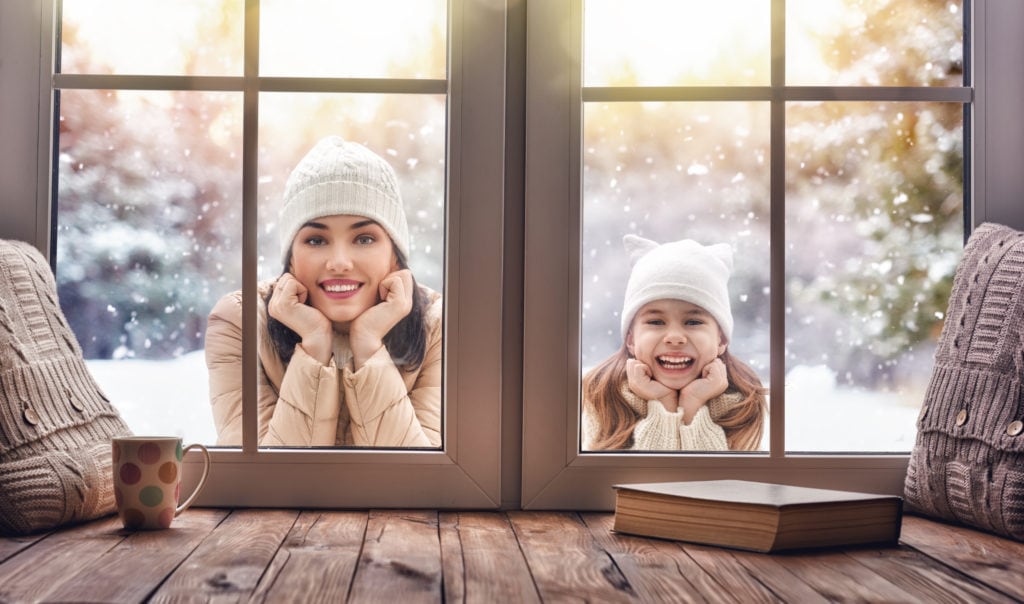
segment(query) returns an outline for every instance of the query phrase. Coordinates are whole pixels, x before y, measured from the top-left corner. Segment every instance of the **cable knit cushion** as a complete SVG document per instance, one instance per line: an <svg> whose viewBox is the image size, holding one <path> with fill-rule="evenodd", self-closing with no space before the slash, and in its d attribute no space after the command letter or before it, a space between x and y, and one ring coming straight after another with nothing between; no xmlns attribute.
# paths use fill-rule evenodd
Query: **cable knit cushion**
<svg viewBox="0 0 1024 604"><path fill-rule="evenodd" d="M58 304L54 278L46 261L35 248L23 242L0 240L0 534L13 535L24 534L105 515L114 512L110 436L128 434L129 430L88 372L78 343Z"/></svg>
<svg viewBox="0 0 1024 604"><path fill-rule="evenodd" d="M1020 386L1024 368L1024 233L1000 225L982 224L971 234L957 271L929 385L918 423L918 435L910 460L905 485L906 510L964 524L1024 541L1024 402Z"/></svg>

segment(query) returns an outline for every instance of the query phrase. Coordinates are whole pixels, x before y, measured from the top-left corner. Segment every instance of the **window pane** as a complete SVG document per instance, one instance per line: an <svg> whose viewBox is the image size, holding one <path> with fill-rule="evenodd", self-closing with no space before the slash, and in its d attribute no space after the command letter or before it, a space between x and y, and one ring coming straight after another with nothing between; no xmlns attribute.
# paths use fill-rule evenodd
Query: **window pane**
<svg viewBox="0 0 1024 604"><path fill-rule="evenodd" d="M135 433L181 434L188 441L214 443L203 348L207 314L223 290L240 286L241 213L241 93L64 91L60 95L60 124L57 199L57 282L60 302L94 375Z"/></svg>
<svg viewBox="0 0 1024 604"><path fill-rule="evenodd" d="M786 51L787 82L794 85L957 86L963 85L963 0L921 0L896 2L889 0L787 0Z"/></svg>
<svg viewBox="0 0 1024 604"><path fill-rule="evenodd" d="M409 233L407 262L417 283L438 296L444 291L444 277L446 100L444 95L299 94L265 93L260 98L259 211L259 278L267 287L285 271L281 242L281 212L287 178L317 143L332 134L350 143L359 143L395 170ZM308 305L328 316L335 326L349 336L347 321L330 315L329 303L316 298L320 279L350 278L372 283L376 278L370 265L355 259L349 271L317 260L312 265L292 255L289 271L311 291ZM383 400L374 403L359 399L355 391L342 390L340 418L332 428L332 441L318 445L401 447L429 445L415 444L416 438L393 440L383 432L394 428L382 426L379 440L366 442L354 432L351 409L376 405L380 410L402 407ZM425 431L440 429L430 414L441 410L426 411L428 398L421 389L433 376L440 388L440 366L430 367L431 351L417 371L404 372L410 403ZM352 338L334 336L334 361L342 372L355 360L349 356ZM282 387L283 373L268 364L265 373L274 389ZM261 408L261 434L268 429L271 411ZM282 436L284 446L305 445L308 441ZM271 386L261 381L261 393L275 400L278 393L269 394ZM322 175L331 172L326 162L315 169ZM386 228L396 226L392 219L377 219ZM325 231L316 235L328 238L338 235L334 231ZM397 353L385 340L386 354ZM302 274L303 266L312 267L312 273ZM441 404L439 390L431 394ZM372 396L391 396L384 392L374 392ZM391 356L396 367L402 368L400 361ZM389 230L386 234L394 244L394 234ZM302 169L305 174L315 171L307 166ZM273 346L270 339L260 346ZM336 176L324 179L335 183Z"/></svg>
<svg viewBox="0 0 1024 604"><path fill-rule="evenodd" d="M60 71L65 73L169 75L241 75L243 62L243 0L178 0L171 2L160 0L63 0L60 39Z"/></svg>
<svg viewBox="0 0 1024 604"><path fill-rule="evenodd" d="M446 74L447 16L445 0L320 0L297 2L289 0L265 0L261 2L260 73L265 76L281 76L444 79Z"/></svg>
<svg viewBox="0 0 1024 604"><path fill-rule="evenodd" d="M599 86L766 85L770 80L770 2L763 0L640 0L629 2L614 0L584 0L584 86Z"/></svg>
<svg viewBox="0 0 1024 604"><path fill-rule="evenodd" d="M951 103L798 103L787 107L786 431L788 451L910 451L915 439L915 420L922 401L955 270L963 244L963 106Z"/></svg>
<svg viewBox="0 0 1024 604"><path fill-rule="evenodd" d="M622 347L621 316L631 263L623 247L623 236L632 233L661 244L690 238L705 246L724 242L733 249L734 267L727 287L735 327L728 350L757 373L767 387L769 347L769 176L768 163L769 103L621 103L588 103L584 105L582 278L581 363L584 375Z"/></svg>

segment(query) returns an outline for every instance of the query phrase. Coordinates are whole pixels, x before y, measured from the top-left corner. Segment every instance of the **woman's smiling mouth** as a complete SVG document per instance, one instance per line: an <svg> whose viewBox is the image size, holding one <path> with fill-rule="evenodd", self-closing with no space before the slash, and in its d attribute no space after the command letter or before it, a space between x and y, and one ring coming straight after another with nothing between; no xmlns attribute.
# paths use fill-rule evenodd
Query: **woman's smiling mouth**
<svg viewBox="0 0 1024 604"><path fill-rule="evenodd" d="M331 298L341 299L351 297L362 287L362 283L351 280L328 280L320 283L320 285L323 291Z"/></svg>

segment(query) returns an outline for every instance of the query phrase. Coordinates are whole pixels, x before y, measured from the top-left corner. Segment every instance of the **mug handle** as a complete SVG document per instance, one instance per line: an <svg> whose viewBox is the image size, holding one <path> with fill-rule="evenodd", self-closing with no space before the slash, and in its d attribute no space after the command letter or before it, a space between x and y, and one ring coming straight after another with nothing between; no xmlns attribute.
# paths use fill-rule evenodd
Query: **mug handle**
<svg viewBox="0 0 1024 604"><path fill-rule="evenodd" d="M194 448L198 448L201 452L204 458L203 473L191 495L182 503L176 508L174 516L175 518L189 507L201 491L207 480L211 463L211 459L208 450L204 445L196 443L197 444L191 444L184 448L183 453L183 458L188 451Z"/></svg>

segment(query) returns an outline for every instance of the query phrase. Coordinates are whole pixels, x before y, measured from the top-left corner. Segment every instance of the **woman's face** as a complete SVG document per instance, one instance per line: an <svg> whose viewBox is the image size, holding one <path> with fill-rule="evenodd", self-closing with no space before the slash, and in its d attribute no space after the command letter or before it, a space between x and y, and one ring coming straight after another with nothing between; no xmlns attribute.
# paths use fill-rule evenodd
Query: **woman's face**
<svg viewBox="0 0 1024 604"><path fill-rule="evenodd" d="M654 301L642 306L634 318L626 342L628 351L638 360L649 366L655 380L674 390L682 389L700 376L703 368L726 350L726 344L716 320L703 308L685 301L664 299Z"/></svg>
<svg viewBox="0 0 1024 604"><path fill-rule="evenodd" d="M292 242L290 272L308 291L308 303L326 316L339 331L347 331L349 324L366 310L379 302L379 284L388 274L399 269L392 242L384 229L377 223L362 216L346 215L335 215L313 219L303 225Z"/></svg>

